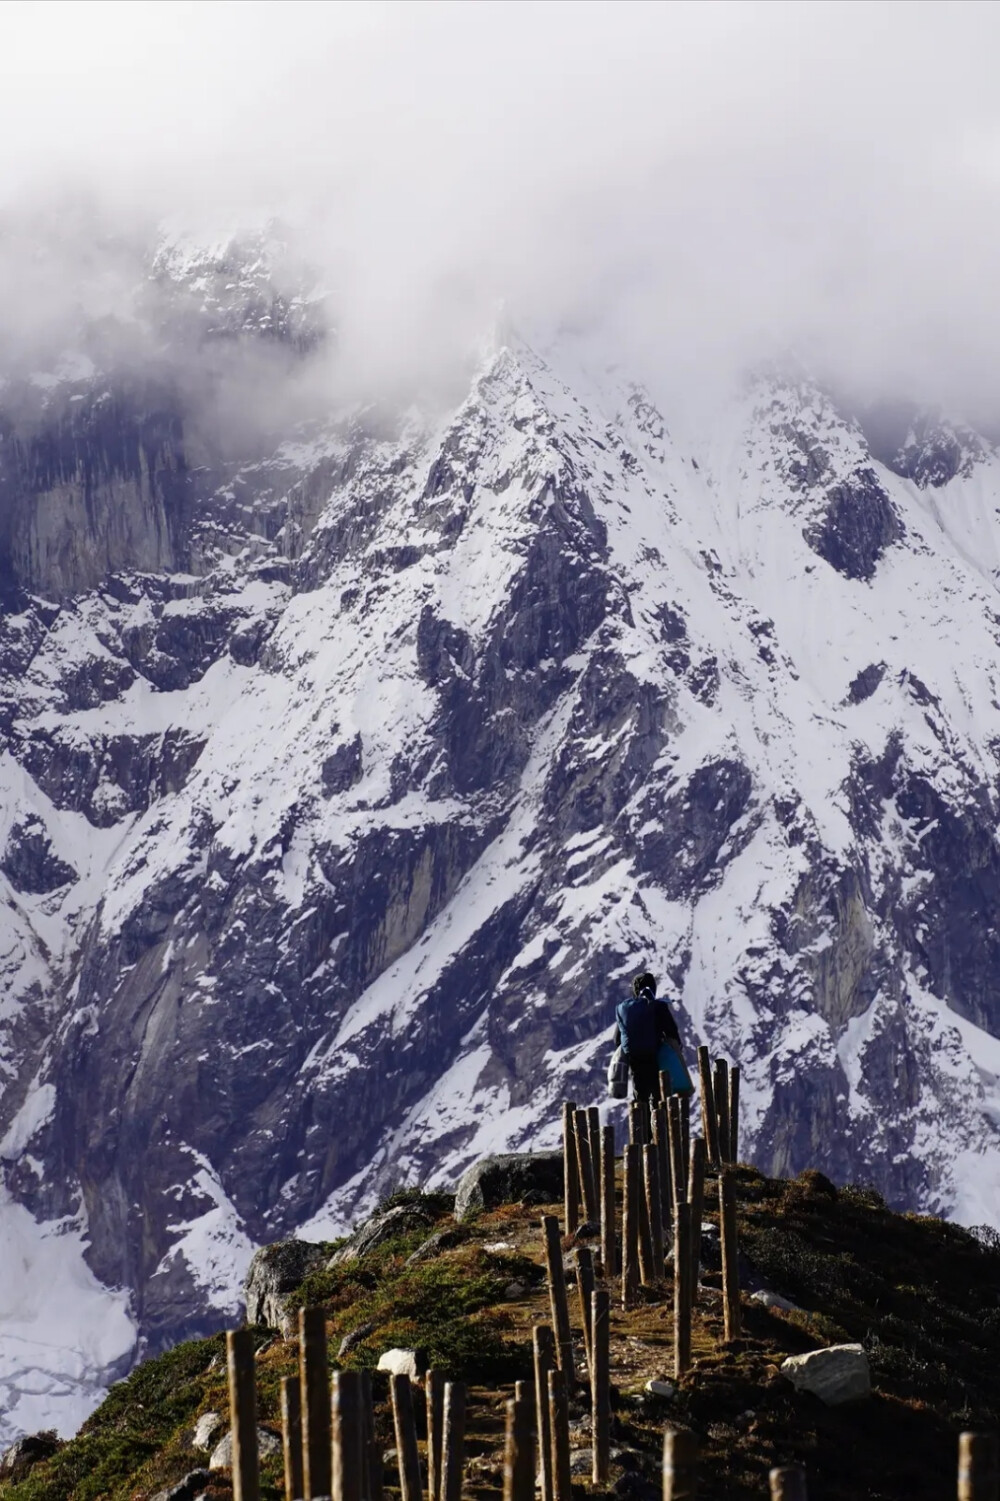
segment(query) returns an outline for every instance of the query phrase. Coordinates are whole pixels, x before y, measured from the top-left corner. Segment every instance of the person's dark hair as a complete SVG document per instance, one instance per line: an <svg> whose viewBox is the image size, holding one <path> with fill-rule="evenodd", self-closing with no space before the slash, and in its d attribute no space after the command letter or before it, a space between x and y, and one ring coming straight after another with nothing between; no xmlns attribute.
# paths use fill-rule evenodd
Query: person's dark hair
<svg viewBox="0 0 1000 1501"><path fill-rule="evenodd" d="M643 993L648 993L655 997L657 988L654 976L648 972L643 972L636 976L632 983L633 996L638 997Z"/></svg>

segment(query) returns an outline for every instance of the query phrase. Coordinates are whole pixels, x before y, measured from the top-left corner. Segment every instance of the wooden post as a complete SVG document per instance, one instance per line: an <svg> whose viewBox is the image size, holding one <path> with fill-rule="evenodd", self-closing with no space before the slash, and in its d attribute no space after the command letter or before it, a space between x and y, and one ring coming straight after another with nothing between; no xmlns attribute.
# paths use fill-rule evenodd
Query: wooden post
<svg viewBox="0 0 1000 1501"><path fill-rule="evenodd" d="M568 1385L575 1381L574 1363L568 1306L568 1299L558 1221L554 1216L544 1215L541 1220L544 1235L552 1321L557 1343L558 1367L565 1374Z"/></svg>
<svg viewBox="0 0 1000 1501"><path fill-rule="evenodd" d="M579 1248L576 1253L577 1267L577 1282L588 1374L593 1371L593 1354L591 1321L592 1307L591 1300L595 1285L595 1279L593 1253L590 1248Z"/></svg>
<svg viewBox="0 0 1000 1501"><path fill-rule="evenodd" d="M692 1147L688 1191L688 1201L690 1210L691 1267L690 1280L692 1308L699 1302L701 1240L702 1236L701 1230L704 1208L704 1191L706 1160L706 1144L704 1138L699 1136L693 1139Z"/></svg>
<svg viewBox="0 0 1000 1501"><path fill-rule="evenodd" d="M645 1138L645 1107L641 1101L634 1098L630 1101L629 1118L629 1145L642 1145Z"/></svg>
<svg viewBox="0 0 1000 1501"><path fill-rule="evenodd" d="M715 1103L710 1052L708 1046L700 1046L697 1051L703 1130L709 1162L713 1167L718 1167L720 1163L718 1132L718 1118Z"/></svg>
<svg viewBox="0 0 1000 1501"><path fill-rule="evenodd" d="M461 1382L447 1382L444 1391L442 1462L442 1487L440 1501L461 1501L464 1476L466 1413L466 1386Z"/></svg>
<svg viewBox="0 0 1000 1501"><path fill-rule="evenodd" d="M506 1428L504 1462L504 1501L534 1501L535 1489L535 1471L534 1436L530 1406L527 1398L516 1398L506 1403Z"/></svg>
<svg viewBox="0 0 1000 1501"><path fill-rule="evenodd" d="M331 1496L331 1446L330 1425L331 1417L325 1312L321 1307L299 1309L299 1350L302 1411L304 1501Z"/></svg>
<svg viewBox="0 0 1000 1501"><path fill-rule="evenodd" d="M647 1144L642 1148L645 1198L651 1246L652 1280L658 1281L664 1277L664 1255L663 1222L659 1176L659 1154L655 1144Z"/></svg>
<svg viewBox="0 0 1000 1501"><path fill-rule="evenodd" d="M672 1177L667 1110L662 1104L656 1110L653 1119L653 1141L657 1148L662 1217L663 1235L668 1236L672 1233L673 1211L673 1181Z"/></svg>
<svg viewBox="0 0 1000 1501"><path fill-rule="evenodd" d="M426 1374L424 1382L427 1430L427 1468L429 1501L439 1501L441 1487L442 1431L444 1387L444 1374L431 1368Z"/></svg>
<svg viewBox="0 0 1000 1501"><path fill-rule="evenodd" d="M800 1467L782 1467L770 1469L769 1476L771 1501L807 1501L806 1471Z"/></svg>
<svg viewBox="0 0 1000 1501"><path fill-rule="evenodd" d="M729 1106L730 1152L729 1159L731 1163L736 1164L739 1160L739 1123L740 1083L741 1071L739 1065L732 1065L729 1070Z"/></svg>
<svg viewBox="0 0 1000 1501"><path fill-rule="evenodd" d="M593 1359L591 1368L592 1424L592 1480L595 1485L609 1482L610 1476L610 1442L611 1420L610 1385L610 1298L607 1289L595 1289L592 1295L591 1319Z"/></svg>
<svg viewBox="0 0 1000 1501"><path fill-rule="evenodd" d="M717 1118L720 1159L721 1165L730 1162L731 1136L729 1117L729 1070L727 1061L723 1058L715 1059L714 1096Z"/></svg>
<svg viewBox="0 0 1000 1501"><path fill-rule="evenodd" d="M587 1109L590 1151L597 1194L597 1211L594 1218L599 1218L600 1176L601 1132L600 1112L598 1106L592 1106Z"/></svg>
<svg viewBox="0 0 1000 1501"><path fill-rule="evenodd" d="M401 1501L423 1501L416 1427L411 1382L409 1376L393 1374L389 1377L399 1472Z"/></svg>
<svg viewBox="0 0 1000 1501"><path fill-rule="evenodd" d="M334 1373L332 1379L331 1410L332 1501L368 1501L361 1490L365 1468L364 1439L360 1373L356 1371L342 1370Z"/></svg>
<svg viewBox="0 0 1000 1501"><path fill-rule="evenodd" d="M682 1156L684 1171L683 1183L687 1184L690 1162L691 1124L690 1119L690 1096L679 1096L679 1106L681 1126L681 1134ZM683 1184L681 1196L683 1197Z"/></svg>
<svg viewBox="0 0 1000 1501"><path fill-rule="evenodd" d="M697 1487L697 1441L690 1431L667 1429L664 1441L663 1466L663 1501L696 1501Z"/></svg>
<svg viewBox="0 0 1000 1501"><path fill-rule="evenodd" d="M959 1435L958 1487L958 1501L996 1501L1000 1493L1000 1457L996 1433L976 1433L966 1432Z"/></svg>
<svg viewBox="0 0 1000 1501"><path fill-rule="evenodd" d="M568 1395L564 1371L554 1369L547 1374L549 1401L554 1501L572 1501L572 1491L570 1467Z"/></svg>
<svg viewBox="0 0 1000 1501"><path fill-rule="evenodd" d="M603 1127L600 1159L601 1171L601 1240L602 1272L606 1279L613 1278L617 1272L615 1192L615 1149L614 1126Z"/></svg>
<svg viewBox="0 0 1000 1501"><path fill-rule="evenodd" d="M676 1207L674 1250L674 1375L679 1379L691 1367L691 1297L690 1280L691 1260L690 1237L690 1207L685 1200Z"/></svg>
<svg viewBox="0 0 1000 1501"><path fill-rule="evenodd" d="M682 1129L679 1098L673 1095L668 1103L668 1126L673 1194L673 1208L676 1216L677 1205L685 1199L686 1177L684 1166L683 1149L681 1133Z"/></svg>
<svg viewBox="0 0 1000 1501"><path fill-rule="evenodd" d="M547 1378L549 1371L556 1368L555 1340L551 1327L544 1325L536 1325L533 1330L536 1422L538 1441L541 1501L553 1501L552 1449Z"/></svg>
<svg viewBox="0 0 1000 1501"><path fill-rule="evenodd" d="M648 1144L637 1147L639 1180L638 1185L639 1211L639 1259L640 1279L643 1286L650 1286L656 1281L657 1275L655 1266L649 1201L646 1188L644 1171L645 1155L649 1148Z"/></svg>
<svg viewBox="0 0 1000 1501"><path fill-rule="evenodd" d="M384 1484L382 1450L376 1438L372 1382L372 1373L368 1368L360 1372L363 1436L365 1451L364 1483L367 1488L367 1501L384 1501Z"/></svg>
<svg viewBox="0 0 1000 1501"><path fill-rule="evenodd" d="M300 1501L304 1494L302 1456L301 1389L299 1376L281 1378L281 1411L284 1469L285 1491L286 1501Z"/></svg>
<svg viewBox="0 0 1000 1501"><path fill-rule="evenodd" d="M724 1337L726 1341L737 1339L741 1333L741 1316L738 1257L735 1180L730 1168L722 1168L719 1181L720 1211L720 1235L722 1256L724 1310Z"/></svg>
<svg viewBox="0 0 1000 1501"><path fill-rule="evenodd" d="M565 1233L571 1236L579 1226L580 1200L580 1188L577 1161L575 1133L575 1102L570 1101L563 1104L564 1205Z"/></svg>
<svg viewBox="0 0 1000 1501"><path fill-rule="evenodd" d="M580 1109L575 1112L575 1135L579 1178L584 1217L589 1222L595 1221L599 1215L595 1173L591 1152L588 1110Z"/></svg>
<svg viewBox="0 0 1000 1501"><path fill-rule="evenodd" d="M622 1307L627 1310L634 1305L639 1281L639 1202L642 1191L639 1170L639 1146L631 1143L625 1151L622 1257Z"/></svg>
<svg viewBox="0 0 1000 1501"><path fill-rule="evenodd" d="M234 1501L260 1501L253 1335L249 1327L227 1332L227 1357L232 1443L232 1476Z"/></svg>

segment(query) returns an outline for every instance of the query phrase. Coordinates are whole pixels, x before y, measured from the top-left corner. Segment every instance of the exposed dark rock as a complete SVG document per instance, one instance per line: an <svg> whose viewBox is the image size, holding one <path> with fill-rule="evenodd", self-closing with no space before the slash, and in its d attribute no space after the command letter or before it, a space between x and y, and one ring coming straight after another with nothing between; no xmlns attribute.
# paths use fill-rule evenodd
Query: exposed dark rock
<svg viewBox="0 0 1000 1501"><path fill-rule="evenodd" d="M324 1258L325 1250L322 1245L298 1240L289 1240L261 1247L254 1253L244 1284L247 1323L282 1329L287 1320L286 1298Z"/></svg>
<svg viewBox="0 0 1000 1501"><path fill-rule="evenodd" d="M884 677L886 669L884 662L870 665L859 672L852 681L849 688L848 701L852 704L859 704L872 696L880 685Z"/></svg>
<svg viewBox="0 0 1000 1501"><path fill-rule="evenodd" d="M871 468L854 474L849 481L833 486L827 493L826 509L822 519L805 528L803 534L809 547L847 578L868 581L874 576L876 565L886 548L902 538L903 528L889 498Z"/></svg>
<svg viewBox="0 0 1000 1501"><path fill-rule="evenodd" d="M508 1203L518 1203L526 1193L537 1190L545 1193L550 1203L561 1199L563 1194L563 1159L561 1153L522 1153L492 1155L479 1160L466 1171L457 1185L454 1214L457 1221L472 1214Z"/></svg>
<svg viewBox="0 0 1000 1501"><path fill-rule="evenodd" d="M56 1454L63 1445L63 1441L58 1438L54 1430L46 1430L17 1439L5 1452L0 1460L0 1479L13 1482L25 1479L36 1465Z"/></svg>
<svg viewBox="0 0 1000 1501"><path fill-rule="evenodd" d="M353 739L338 746L324 759L321 769L322 784L324 796L328 797L347 791L360 781L363 771L361 734L357 734Z"/></svg>
<svg viewBox="0 0 1000 1501"><path fill-rule="evenodd" d="M421 1244L407 1259L406 1265L410 1266L433 1258L442 1252L452 1248L461 1243L465 1238L465 1233L459 1228L438 1230Z"/></svg>
<svg viewBox="0 0 1000 1501"><path fill-rule="evenodd" d="M44 825L39 818L13 824L9 833L0 868L16 890L24 894L44 894L76 880L77 872L54 853Z"/></svg>
<svg viewBox="0 0 1000 1501"><path fill-rule="evenodd" d="M178 1483L157 1492L151 1497L151 1501L196 1501L211 1483L212 1475L209 1470L200 1468L189 1472Z"/></svg>
<svg viewBox="0 0 1000 1501"><path fill-rule="evenodd" d="M377 1326L374 1321L368 1321L357 1326L349 1331L342 1339L338 1351L338 1358L342 1358L366 1340L375 1330Z"/></svg>
<svg viewBox="0 0 1000 1501"><path fill-rule="evenodd" d="M374 1250L387 1241L432 1224L432 1216L419 1205L402 1204L376 1215L355 1230L345 1243L335 1251L328 1264L332 1267L357 1259Z"/></svg>

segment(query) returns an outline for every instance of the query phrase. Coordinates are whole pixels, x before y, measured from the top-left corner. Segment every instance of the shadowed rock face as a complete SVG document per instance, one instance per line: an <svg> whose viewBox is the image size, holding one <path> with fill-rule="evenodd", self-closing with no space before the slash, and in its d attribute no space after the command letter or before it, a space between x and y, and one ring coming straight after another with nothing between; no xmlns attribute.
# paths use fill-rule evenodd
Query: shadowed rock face
<svg viewBox="0 0 1000 1501"><path fill-rule="evenodd" d="M188 413L133 390L0 448L14 516L4 555L11 605L0 617L0 721L7 779L0 872L7 902L0 966L11 1003L0 1028L8 1187L41 1218L86 1213L92 1267L108 1284L132 1287L143 1333L154 1345L230 1321L255 1242L333 1236L402 1183L454 1184L472 1159L553 1145L560 1101L600 1099L615 1000L640 964L660 975L690 1048L703 1041L744 1067L744 1153L770 1170L872 1178L894 1203L954 1208L964 1191L955 1163L992 1138L988 1040L1000 1034L996 1008L1000 711L992 585L941 527L818 391L769 385L727 422L724 470L677 447L651 401L610 385L599 398L522 347L497 354L448 423L347 414L263 457L195 464ZM85 529L78 559L59 528L68 514ZM981 450L974 494L996 461Z"/></svg>

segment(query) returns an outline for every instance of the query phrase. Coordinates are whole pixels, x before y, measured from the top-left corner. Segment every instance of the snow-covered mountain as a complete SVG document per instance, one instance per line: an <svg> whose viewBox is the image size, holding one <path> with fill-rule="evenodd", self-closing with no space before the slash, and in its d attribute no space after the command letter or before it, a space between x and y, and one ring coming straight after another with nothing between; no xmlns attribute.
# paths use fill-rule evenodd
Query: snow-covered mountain
<svg viewBox="0 0 1000 1501"><path fill-rule="evenodd" d="M982 436L924 413L852 413L803 376L758 375L695 436L675 428L650 394L562 341L542 349L513 338L486 357L465 398L447 417L337 409L269 448L213 445L214 375L191 396L168 361L153 378L72 361L35 379L33 404L10 394L0 432L0 732L0 914L2 1139L0 1379L3 1433L76 1421L143 1340L155 1346L232 1319L252 1246L291 1233L334 1234L398 1182L450 1183L477 1153L554 1141L561 1100L600 1100L614 998L640 963L662 974L690 1049L702 1041L743 1065L743 1155L769 1170L872 1179L892 1203L1000 1224L999 793L1000 725L1000 457ZM159 258L158 318L184 317L190 349L279 347L292 366L317 344L310 302L273 293L257 252Z"/></svg>

